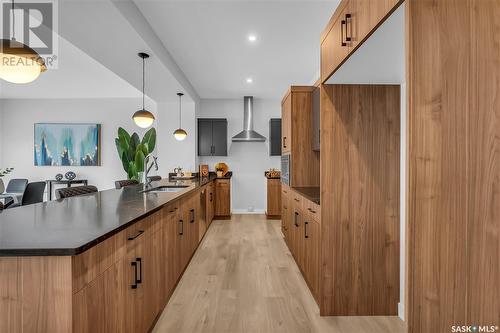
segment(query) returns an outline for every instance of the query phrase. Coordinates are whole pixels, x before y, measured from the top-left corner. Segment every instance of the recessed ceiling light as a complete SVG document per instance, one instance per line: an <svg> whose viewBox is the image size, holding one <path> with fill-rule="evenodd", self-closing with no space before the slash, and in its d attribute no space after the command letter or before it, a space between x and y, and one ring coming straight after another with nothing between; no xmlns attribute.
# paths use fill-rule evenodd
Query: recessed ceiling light
<svg viewBox="0 0 500 333"><path fill-rule="evenodd" d="M251 34L248 36L248 40L251 42L255 42L257 38L256 35Z"/></svg>
<svg viewBox="0 0 500 333"><path fill-rule="evenodd" d="M246 82L250 84L251 83L253 83L253 79L252 78L248 78L247 77Z"/></svg>

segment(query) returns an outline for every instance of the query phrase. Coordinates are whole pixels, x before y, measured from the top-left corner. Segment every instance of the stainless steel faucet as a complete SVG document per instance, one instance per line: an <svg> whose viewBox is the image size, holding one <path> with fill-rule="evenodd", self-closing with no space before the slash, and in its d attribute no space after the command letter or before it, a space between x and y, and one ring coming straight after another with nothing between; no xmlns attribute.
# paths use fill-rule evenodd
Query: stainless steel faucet
<svg viewBox="0 0 500 333"><path fill-rule="evenodd" d="M145 188L149 186L151 184L151 180L149 178L148 180L148 175L152 167L155 166L155 171L157 171L158 170L157 157L150 153L145 157L144 162L144 169L142 183L143 183ZM152 159L153 157L153 162L148 168L148 163L151 157Z"/></svg>

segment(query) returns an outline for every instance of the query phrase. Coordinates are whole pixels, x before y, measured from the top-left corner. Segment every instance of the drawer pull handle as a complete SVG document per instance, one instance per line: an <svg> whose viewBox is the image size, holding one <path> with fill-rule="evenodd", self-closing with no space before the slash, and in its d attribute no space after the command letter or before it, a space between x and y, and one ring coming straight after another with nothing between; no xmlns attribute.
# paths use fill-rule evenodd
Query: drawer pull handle
<svg viewBox="0 0 500 333"><path fill-rule="evenodd" d="M140 236L143 232L144 234L144 230L139 230L135 235L131 236L129 236L128 240L133 240Z"/></svg>
<svg viewBox="0 0 500 333"><path fill-rule="evenodd" d="M317 211L310 208L307 209L310 211L310 212L315 214L316 212Z"/></svg>
<svg viewBox="0 0 500 333"><path fill-rule="evenodd" d="M310 222L305 221L304 224L304 237L307 238L309 237L307 231L307 227L309 223Z"/></svg>
<svg viewBox="0 0 500 333"><path fill-rule="evenodd" d="M352 25L351 14L345 14L345 27L346 31L345 36L346 34L346 38L345 40L349 42L350 41L352 40L352 36L351 38L352 32ZM350 24L351 26L351 31L350 35L348 32L349 30L348 28Z"/></svg>
<svg viewBox="0 0 500 333"><path fill-rule="evenodd" d="M139 278L136 277L136 284L142 283L142 258L136 258L137 263L138 261L139 267Z"/></svg>
<svg viewBox="0 0 500 333"><path fill-rule="evenodd" d="M137 269L137 262L135 261L133 262L131 262L131 266L134 267L134 282L131 286L131 289L137 289L137 283L138 277L137 279L138 274Z"/></svg>
<svg viewBox="0 0 500 333"><path fill-rule="evenodd" d="M299 199L295 198L293 199L297 202L301 201Z"/></svg>
<svg viewBox="0 0 500 333"><path fill-rule="evenodd" d="M297 212L295 212L294 219L294 225L297 227L299 227L298 220L299 213Z"/></svg>
<svg viewBox="0 0 500 333"><path fill-rule="evenodd" d="M344 42L344 25L346 25L346 21L344 20L342 20L341 23L341 46L346 46L347 44L348 43Z"/></svg>
<svg viewBox="0 0 500 333"><path fill-rule="evenodd" d="M180 218L179 222L181 226L181 231L180 229L179 235L183 235L183 220L181 219Z"/></svg>

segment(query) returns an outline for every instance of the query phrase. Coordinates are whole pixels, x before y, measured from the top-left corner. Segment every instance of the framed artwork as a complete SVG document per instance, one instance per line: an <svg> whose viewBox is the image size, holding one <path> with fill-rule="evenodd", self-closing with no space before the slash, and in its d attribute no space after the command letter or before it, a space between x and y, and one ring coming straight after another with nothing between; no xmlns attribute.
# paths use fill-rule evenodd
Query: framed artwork
<svg viewBox="0 0 500 333"><path fill-rule="evenodd" d="M34 126L34 166L101 166L101 124L83 124L79 123L75 124L51 123L36 123Z"/></svg>

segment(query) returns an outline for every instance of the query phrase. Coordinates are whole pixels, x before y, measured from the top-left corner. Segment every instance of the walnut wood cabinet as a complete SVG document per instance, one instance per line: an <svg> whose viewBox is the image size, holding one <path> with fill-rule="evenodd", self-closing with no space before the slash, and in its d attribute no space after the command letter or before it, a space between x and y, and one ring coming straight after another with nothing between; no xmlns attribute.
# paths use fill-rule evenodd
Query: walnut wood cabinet
<svg viewBox="0 0 500 333"><path fill-rule="evenodd" d="M290 154L290 186L319 186L319 152L312 150L313 142L313 93L316 87L312 86L291 86L285 95L282 100L282 126L283 144L282 155Z"/></svg>
<svg viewBox="0 0 500 333"><path fill-rule="evenodd" d="M282 190L282 228L286 243L305 279L315 299L319 303L320 250L321 249L320 220L319 216L315 215L310 212L310 207L315 207L313 211L319 212L318 205L310 201L284 184Z"/></svg>
<svg viewBox="0 0 500 333"><path fill-rule="evenodd" d="M343 0L339 5L323 32L321 36L321 46L320 50L321 60L321 82L325 82L341 65L372 33L403 1L399 0Z"/></svg>
<svg viewBox="0 0 500 333"><path fill-rule="evenodd" d="M231 187L230 179L221 179L215 179L215 216L218 218L230 218L231 214L231 191L230 187Z"/></svg>
<svg viewBox="0 0 500 333"><path fill-rule="evenodd" d="M282 202L281 187L281 183L280 179L267 178L267 206L266 215L268 219L279 219L281 216Z"/></svg>

